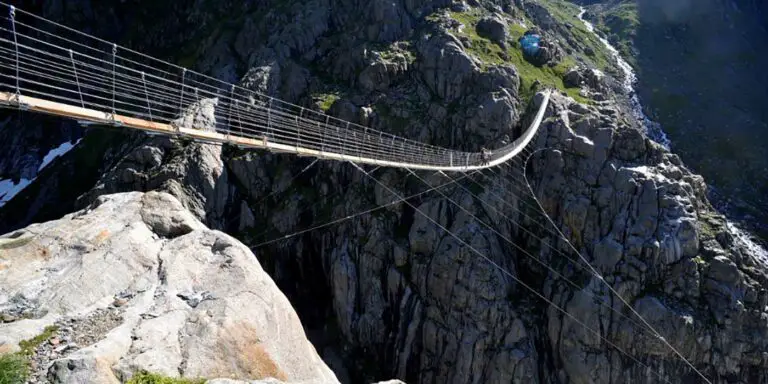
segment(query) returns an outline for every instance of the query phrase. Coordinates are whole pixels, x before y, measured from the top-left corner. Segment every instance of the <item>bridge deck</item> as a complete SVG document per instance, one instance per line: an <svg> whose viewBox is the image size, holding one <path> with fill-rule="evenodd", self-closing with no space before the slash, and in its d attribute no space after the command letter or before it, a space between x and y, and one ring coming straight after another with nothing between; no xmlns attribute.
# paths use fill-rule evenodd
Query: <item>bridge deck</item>
<svg viewBox="0 0 768 384"><path fill-rule="evenodd" d="M118 128L125 127L163 135L187 137L199 141L231 144L245 148L267 149L271 151L332 160L345 161L389 167L427 170L463 172L494 167L512 159L525 148L535 135L541 122L549 100L550 92L545 90L543 100L532 124L515 142L496 150L495 154L487 164L474 165L440 166L385 160L362 156L354 156L342 153L330 152L272 142L264 138L258 139L234 135L182 127L175 127L169 124L149 121L142 119L85 108L48 100L5 92L0 92L0 103L7 105L16 105L31 111L94 122Z"/></svg>

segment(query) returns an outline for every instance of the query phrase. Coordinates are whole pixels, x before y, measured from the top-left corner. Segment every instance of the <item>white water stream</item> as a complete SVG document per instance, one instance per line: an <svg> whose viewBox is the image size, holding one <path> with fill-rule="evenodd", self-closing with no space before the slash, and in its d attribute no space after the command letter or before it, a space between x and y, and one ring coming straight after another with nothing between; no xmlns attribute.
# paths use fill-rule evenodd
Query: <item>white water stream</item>
<svg viewBox="0 0 768 384"><path fill-rule="evenodd" d="M623 84L629 98L631 110L634 116L645 130L649 137L663 146L668 149L670 148L670 141L662 129L660 124L650 119L643 111L642 105L638 95L635 91L634 86L637 81L637 77L631 65L622 57L617 49L611 45L609 41L598 34L595 30L593 24L583 18L586 11L582 6L578 17L584 24L588 31L592 32L606 47L615 59L619 67L625 75Z"/></svg>
<svg viewBox="0 0 768 384"><path fill-rule="evenodd" d="M582 6L578 17L584 24L587 29L594 34L602 42L615 58L619 67L625 73L625 78L623 84L630 100L630 105L633 115L645 129L648 136L668 149L670 148L670 141L662 129L661 125L647 117L643 111L642 105L638 95L634 90L634 86L637 81L637 77L631 65L622 57L617 49L611 45L609 41L601 36L596 32L593 24L583 18L586 11ZM735 224L729 221L726 226L733 236L742 242L752 256L764 265L768 265L768 251L752 240L748 233L740 228Z"/></svg>

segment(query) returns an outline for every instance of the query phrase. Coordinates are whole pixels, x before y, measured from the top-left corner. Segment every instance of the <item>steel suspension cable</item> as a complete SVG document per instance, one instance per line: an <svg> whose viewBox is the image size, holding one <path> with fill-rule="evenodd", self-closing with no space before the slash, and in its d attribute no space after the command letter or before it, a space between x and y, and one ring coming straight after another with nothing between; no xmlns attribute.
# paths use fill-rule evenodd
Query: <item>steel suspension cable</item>
<svg viewBox="0 0 768 384"><path fill-rule="evenodd" d="M597 295L591 292L583 291L583 287L577 284L561 273L554 269L539 258L535 256L516 244L510 238L462 207L448 196L444 195L442 196L478 221L521 252L552 273L557 277L562 279L569 285L581 291L586 295L595 299L599 305L611 311L635 325L641 327L640 332L644 331L646 327L632 318L620 312L615 308L603 300ZM487 207L491 209L496 213L502 216L524 232L538 241L539 244L544 245L565 258L573 265L582 271L592 275L588 269L576 260L572 258L529 230L522 224L518 221L513 219L503 212L500 211L472 191L458 183L457 186ZM529 219L543 229L546 227L528 215ZM523 201L519 196L513 195L517 201ZM511 205L518 213L524 213ZM425 181L417 175L413 175L423 181ZM482 169L477 172L482 174ZM446 177L452 178L446 174Z"/></svg>
<svg viewBox="0 0 768 384"><path fill-rule="evenodd" d="M648 370L656 374L662 381L669 382L659 372L655 372L648 366L603 336L600 332L593 329L545 296L526 283L521 279L514 275L487 256L432 218L420 209L409 202L404 202L422 216L458 241L462 245L482 258L503 274L509 277L539 298L555 308L555 309L598 337L607 344L613 348ZM360 171L373 180L379 185L397 198L402 198L383 183L379 181L374 177L369 175L365 170L352 162Z"/></svg>
<svg viewBox="0 0 768 384"><path fill-rule="evenodd" d="M684 356L678 349L673 346L642 316L637 311L633 306L616 291L588 261L573 245L562 232L546 212L535 194L527 176L526 169L529 159L540 151L547 150L544 148L536 151L525 160L523 172L527 186L532 197L541 211L553 227L557 230L561 237L569 246L592 271L624 305L650 329L656 334L658 338L703 380L710 384L712 382Z"/></svg>
<svg viewBox="0 0 768 384"><path fill-rule="evenodd" d="M454 180L435 186L423 191L406 196L406 197L397 199L385 204L363 211L337 219L289 234L282 237L260 243L253 247L254 249L288 239L312 231L341 223L342 222L392 206L400 204L407 200L413 199L421 196L436 190L442 189L459 181L466 177L465 175ZM468 174L473 174L479 171L472 171ZM375 170L370 171L371 175Z"/></svg>
<svg viewBox="0 0 768 384"><path fill-rule="evenodd" d="M413 142L407 139L402 139L404 143L414 143L422 148L436 148L435 153L445 153L445 149L428 145ZM147 57L157 62L161 62L165 64L179 69L180 67L167 63L158 60L139 53L136 53L143 57ZM29 26L29 28L54 37L62 39L62 38L36 28ZM65 41L92 49L94 49L86 45L76 42L70 39L63 39ZM222 83L222 82L204 75L196 74L199 76L218 83ZM75 32L82 35L87 36L78 31L59 25L59 26ZM245 90L251 94L254 94L258 96L264 96L249 90ZM280 103L290 106L300 108L300 107L287 103L282 102ZM145 66L146 65L133 61L129 61L137 65ZM135 52L125 48L121 48L122 50L134 53ZM167 71L158 70L170 75L174 75ZM467 154L467 159L475 155ZM38 18L36 15L30 14L32 16ZM339 119L333 118L331 119L336 121ZM102 39L98 41L105 42Z"/></svg>

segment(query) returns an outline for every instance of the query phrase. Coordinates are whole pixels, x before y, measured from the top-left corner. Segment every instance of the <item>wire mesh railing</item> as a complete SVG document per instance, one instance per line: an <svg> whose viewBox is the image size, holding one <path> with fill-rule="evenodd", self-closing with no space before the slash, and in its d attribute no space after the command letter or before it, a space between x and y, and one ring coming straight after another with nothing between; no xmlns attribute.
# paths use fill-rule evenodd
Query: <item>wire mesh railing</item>
<svg viewBox="0 0 768 384"><path fill-rule="evenodd" d="M218 133L225 143L232 138L252 138L254 145L272 150L340 160L351 160L388 166L443 170L466 170L491 166L512 157L528 143L524 139L539 127L537 121L514 143L495 151L491 157L478 153L458 151L422 143L347 121L213 78L114 44L51 21L0 2L9 11L0 21L0 91L10 96L8 103L23 107L23 97L32 97L86 110L104 112L104 123L119 124L118 115L169 126L183 136L190 128ZM546 102L540 108L541 116Z"/></svg>

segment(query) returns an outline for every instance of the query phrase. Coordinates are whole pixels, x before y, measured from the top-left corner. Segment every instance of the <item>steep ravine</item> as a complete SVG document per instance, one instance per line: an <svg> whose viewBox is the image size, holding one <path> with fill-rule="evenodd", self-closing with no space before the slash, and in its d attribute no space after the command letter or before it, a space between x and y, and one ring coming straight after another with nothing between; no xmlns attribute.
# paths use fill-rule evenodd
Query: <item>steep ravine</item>
<svg viewBox="0 0 768 384"><path fill-rule="evenodd" d="M420 1L317 0L243 6L239 18L217 25L196 54L197 67L210 73L232 67L244 86L348 119L437 145L473 150L520 131L538 105L535 81L561 89L553 97L527 172L537 197L572 243L641 313L708 376L719 381L766 382L768 326L764 322L768 285L765 266L727 231L724 219L707 203L704 179L688 171L679 158L647 138L623 100L621 82L610 75L619 73L602 44L577 20L578 8L556 0L465 3ZM350 165L322 161L300 174L311 160L134 134L114 135L92 128L77 147L46 168L31 187L0 209L0 223L10 228L55 218L123 191L166 190L206 225L232 234L247 245L293 304L318 352L342 382L366 382L397 377L413 383L526 382L600 383L655 380L654 371L673 382L696 379L683 362L635 324L600 305L602 297L621 311L597 278L579 270L564 257L577 257L547 229L535 224L544 219L525 203L532 203L504 176L478 176L481 187L469 182L443 191L472 215L433 193L409 201L524 282L651 368L634 363L461 245L457 240L403 204L284 239L287 235L387 203L393 197ZM426 189L423 183L400 170L378 169L372 175L406 196ZM547 40L546 56L524 59L516 41L526 27L538 27ZM62 178L75 172L88 172L88 178L62 198ZM470 217L476 215L526 251L520 251ZM602 69L603 77L590 70L569 71L573 64ZM219 14L200 4L194 15ZM434 183L446 182L445 177L420 173ZM535 66L528 59L550 60L553 65ZM575 287L557 275L567 276Z"/></svg>

